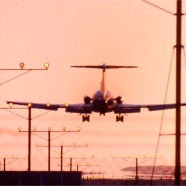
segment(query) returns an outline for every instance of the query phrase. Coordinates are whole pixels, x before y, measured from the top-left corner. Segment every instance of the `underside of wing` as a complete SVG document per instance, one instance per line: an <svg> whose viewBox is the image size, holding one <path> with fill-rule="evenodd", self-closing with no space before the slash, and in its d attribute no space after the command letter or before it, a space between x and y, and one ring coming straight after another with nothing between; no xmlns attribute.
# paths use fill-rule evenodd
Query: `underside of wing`
<svg viewBox="0 0 186 186"><path fill-rule="evenodd" d="M137 105L133 104L116 104L114 107L114 113L118 114L119 112L119 114L124 113L136 113L141 111L141 108L146 108L150 111L156 111L160 110L173 109L177 108L179 106L186 106L186 103L181 103L180 105L174 104L155 104L143 105L135 104Z"/></svg>
<svg viewBox="0 0 186 186"><path fill-rule="evenodd" d="M87 114L91 114L92 110L92 104L69 104L66 108L65 112L66 111L67 112L74 113Z"/></svg>
<svg viewBox="0 0 186 186"><path fill-rule="evenodd" d="M25 102L9 101L7 101L7 105L8 104L12 107L13 105L17 105L26 106L32 108L40 109L53 110L58 110L60 108L65 108L66 113L67 112L76 113L91 113L92 111L92 104L86 104L82 103L78 104L66 104L68 103L62 104L57 104L43 103L39 103Z"/></svg>

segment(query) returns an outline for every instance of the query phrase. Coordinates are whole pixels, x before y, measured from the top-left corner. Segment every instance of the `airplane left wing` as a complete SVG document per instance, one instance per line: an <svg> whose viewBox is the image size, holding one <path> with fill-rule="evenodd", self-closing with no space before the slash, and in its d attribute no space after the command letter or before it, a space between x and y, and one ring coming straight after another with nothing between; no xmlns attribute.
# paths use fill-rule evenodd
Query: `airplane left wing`
<svg viewBox="0 0 186 186"><path fill-rule="evenodd" d="M57 110L60 108L65 108L66 113L67 112L76 113L84 114L85 113L91 113L92 111L92 104L86 104L82 103L78 104L67 104L69 103L61 104L57 104L43 103L39 103L25 102L9 101L7 101L7 104L11 105L9 106L18 105L27 106L33 108L41 109L52 110L56 111Z"/></svg>
<svg viewBox="0 0 186 186"><path fill-rule="evenodd" d="M150 111L166 110L167 109L176 109L174 108L178 107L178 105L174 104L155 104L143 105L127 104L116 104L114 107L114 111L116 114L127 113L136 113L141 111L141 108L146 108ZM181 103L179 106L186 106L186 103Z"/></svg>

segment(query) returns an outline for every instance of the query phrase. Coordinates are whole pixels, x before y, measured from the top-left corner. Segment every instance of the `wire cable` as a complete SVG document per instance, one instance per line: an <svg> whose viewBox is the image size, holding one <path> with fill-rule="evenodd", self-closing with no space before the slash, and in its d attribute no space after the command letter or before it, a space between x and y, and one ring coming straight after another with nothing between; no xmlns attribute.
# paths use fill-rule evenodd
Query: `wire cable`
<svg viewBox="0 0 186 186"><path fill-rule="evenodd" d="M19 75L8 80L0 84L0 86L13 80L21 76L22 76L27 73L31 71L32 70L29 70Z"/></svg>
<svg viewBox="0 0 186 186"><path fill-rule="evenodd" d="M152 185L153 176L154 176L155 167L157 156L159 145L161 133L162 128L163 124L164 114L165 110L163 110L161 120L159 131L158 139L156 149L155 155L153 168L152 173L150 185ZM165 96L164 101L164 105L165 105L167 97L168 90L169 86L170 77L172 66L173 59L175 47L177 46L174 46L173 48L171 60L169 71L167 83Z"/></svg>

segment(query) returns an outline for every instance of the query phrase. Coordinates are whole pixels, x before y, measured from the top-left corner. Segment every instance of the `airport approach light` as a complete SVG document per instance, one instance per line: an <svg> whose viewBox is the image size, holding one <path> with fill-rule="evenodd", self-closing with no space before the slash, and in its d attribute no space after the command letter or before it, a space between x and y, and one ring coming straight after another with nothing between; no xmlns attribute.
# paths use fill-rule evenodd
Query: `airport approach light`
<svg viewBox="0 0 186 186"><path fill-rule="evenodd" d="M32 104L30 103L28 103L28 108L31 108Z"/></svg>
<svg viewBox="0 0 186 186"><path fill-rule="evenodd" d="M33 131L36 131L36 127L35 128L34 126Z"/></svg>
<svg viewBox="0 0 186 186"><path fill-rule="evenodd" d="M9 103L10 108L12 108L13 107L13 103Z"/></svg>
<svg viewBox="0 0 186 186"><path fill-rule="evenodd" d="M22 69L23 69L25 65L24 63L20 63L21 70Z"/></svg>
<svg viewBox="0 0 186 186"><path fill-rule="evenodd" d="M25 63L21 62L19 65L20 68L7 68L1 69L0 67L0 70L4 70L2 71L7 70L7 71L10 70L21 70L19 71L23 70L26 71L24 70L28 71L39 70L48 70L49 66L49 63L48 62L44 63L44 67L46 68L23 68L25 67Z"/></svg>
<svg viewBox="0 0 186 186"><path fill-rule="evenodd" d="M21 127L20 128L19 126L18 131L21 132Z"/></svg>
<svg viewBox="0 0 186 186"><path fill-rule="evenodd" d="M78 131L81 131L81 129L82 128L78 127Z"/></svg>
<svg viewBox="0 0 186 186"><path fill-rule="evenodd" d="M44 66L46 69L47 71L49 67L49 63L45 63Z"/></svg>

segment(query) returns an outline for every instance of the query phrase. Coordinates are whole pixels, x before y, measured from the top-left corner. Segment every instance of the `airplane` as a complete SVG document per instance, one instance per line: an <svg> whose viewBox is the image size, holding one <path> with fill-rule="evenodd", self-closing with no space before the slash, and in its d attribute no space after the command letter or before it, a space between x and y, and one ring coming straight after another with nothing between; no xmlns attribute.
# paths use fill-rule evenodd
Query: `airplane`
<svg viewBox="0 0 186 186"><path fill-rule="evenodd" d="M74 113L78 113L83 116L82 117L82 122L86 122L85 121L89 122L90 120L90 115L92 112L96 112L100 114L100 116L110 112L114 112L115 115L116 113L116 122L123 122L124 120L124 114L133 113L139 113L141 110L141 108L148 108L149 111L156 111L168 109L173 109L177 107L177 105L173 103L171 104L149 104L145 105L141 104L127 104L123 103L123 97L119 96L115 97L112 96L111 92L106 89L106 70L109 69L130 68L137 68L137 66L124 66L108 65L105 64L101 65L94 65L76 66L72 66L70 67L77 68L85 68L102 69L102 77L101 86L100 90L96 91L93 97L88 96L84 96L84 103L72 104L64 103L66 104L61 104L39 103L23 102L11 101L7 101L7 105L8 104L13 107L13 104L18 105L24 105L33 108L51 110L57 110L60 108L64 108L66 112ZM181 103L180 106L186 106L186 103Z"/></svg>

